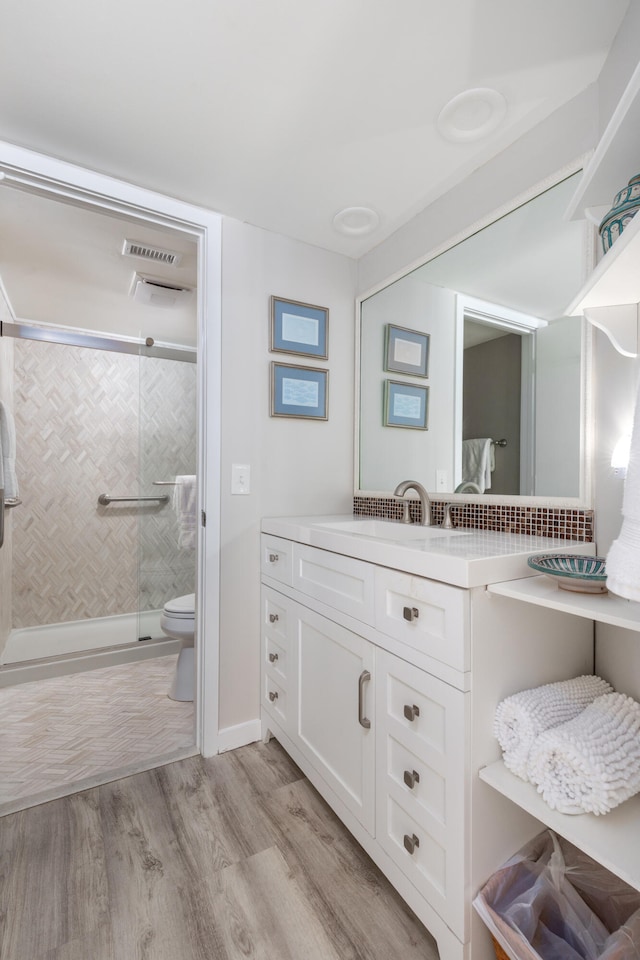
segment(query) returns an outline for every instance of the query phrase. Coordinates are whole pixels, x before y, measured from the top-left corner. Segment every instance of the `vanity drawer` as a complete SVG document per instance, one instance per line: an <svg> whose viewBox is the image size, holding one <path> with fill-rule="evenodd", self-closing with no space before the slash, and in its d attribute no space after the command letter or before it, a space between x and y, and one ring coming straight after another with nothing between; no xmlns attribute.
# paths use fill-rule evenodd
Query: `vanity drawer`
<svg viewBox="0 0 640 960"><path fill-rule="evenodd" d="M263 675L263 707L286 729L287 727L287 694L284 686L277 682L270 673L265 671Z"/></svg>
<svg viewBox="0 0 640 960"><path fill-rule="evenodd" d="M469 606L468 591L442 583L385 568L375 567L375 625L378 630L439 661L461 671L469 670Z"/></svg>
<svg viewBox="0 0 640 960"><path fill-rule="evenodd" d="M285 605L287 601L285 597L270 588L262 587L262 594L263 616L263 632L267 635L276 639L282 644L286 644L287 640L287 610Z"/></svg>
<svg viewBox="0 0 640 960"><path fill-rule="evenodd" d="M263 534L261 538L261 570L262 574L288 585L292 584L292 542L284 539Z"/></svg>
<svg viewBox="0 0 640 960"><path fill-rule="evenodd" d="M305 545L294 544L293 585L297 590L363 622L373 624L374 610L374 566L362 561Z"/></svg>
<svg viewBox="0 0 640 960"><path fill-rule="evenodd" d="M265 671L271 675L278 683L283 684L286 682L288 667L288 655L286 647L270 636L266 635L264 638L263 646L265 665Z"/></svg>
<svg viewBox="0 0 640 960"><path fill-rule="evenodd" d="M385 651L376 650L376 837L383 848L460 938L464 939L466 913L464 891L466 883L464 850L465 794L465 736L469 696Z"/></svg>

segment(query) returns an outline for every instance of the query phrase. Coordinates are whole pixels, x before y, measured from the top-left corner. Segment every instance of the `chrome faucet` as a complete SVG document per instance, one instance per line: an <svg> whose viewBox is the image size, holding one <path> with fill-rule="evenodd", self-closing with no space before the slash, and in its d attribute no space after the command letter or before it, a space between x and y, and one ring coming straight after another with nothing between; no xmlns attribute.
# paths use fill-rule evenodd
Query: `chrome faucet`
<svg viewBox="0 0 640 960"><path fill-rule="evenodd" d="M421 504L422 517L421 524L427 526L432 525L432 508L430 499L426 490L418 481L407 480L400 483L394 491L394 496L403 498L407 491L411 489L417 493ZM404 502L403 523L411 523L410 512L410 501L405 499Z"/></svg>

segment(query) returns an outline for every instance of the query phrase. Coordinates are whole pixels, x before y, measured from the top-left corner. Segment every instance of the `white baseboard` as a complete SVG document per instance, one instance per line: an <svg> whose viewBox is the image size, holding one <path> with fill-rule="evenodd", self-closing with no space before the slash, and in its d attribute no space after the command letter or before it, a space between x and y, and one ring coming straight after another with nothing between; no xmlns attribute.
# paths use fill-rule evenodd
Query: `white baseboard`
<svg viewBox="0 0 640 960"><path fill-rule="evenodd" d="M261 727L260 718L240 724L221 729L218 735L218 747L220 753L235 749L257 741L261 739Z"/></svg>

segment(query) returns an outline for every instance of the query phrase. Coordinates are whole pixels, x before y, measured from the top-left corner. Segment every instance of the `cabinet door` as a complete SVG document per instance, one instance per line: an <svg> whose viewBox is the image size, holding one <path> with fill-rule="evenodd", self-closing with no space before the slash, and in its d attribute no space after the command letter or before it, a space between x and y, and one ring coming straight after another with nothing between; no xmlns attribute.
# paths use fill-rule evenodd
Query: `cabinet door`
<svg viewBox="0 0 640 960"><path fill-rule="evenodd" d="M464 940L465 918L464 890L466 885L464 847L466 830L465 775L465 735L469 696L379 648L376 652L376 713L377 763L376 834L378 842L457 935Z"/></svg>
<svg viewBox="0 0 640 960"><path fill-rule="evenodd" d="M347 808L372 835L374 831L374 770L375 756L372 712L374 707L373 671L373 647L368 641L297 603L295 627L299 686L296 736L300 746L310 762Z"/></svg>

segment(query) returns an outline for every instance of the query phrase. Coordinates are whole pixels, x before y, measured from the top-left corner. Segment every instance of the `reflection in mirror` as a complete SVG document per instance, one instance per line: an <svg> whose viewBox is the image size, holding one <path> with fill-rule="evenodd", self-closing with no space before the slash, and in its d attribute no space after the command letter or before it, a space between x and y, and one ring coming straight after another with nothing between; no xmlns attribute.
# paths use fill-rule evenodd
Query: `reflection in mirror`
<svg viewBox="0 0 640 960"><path fill-rule="evenodd" d="M454 493L555 498L583 497L581 481L585 365L582 354L583 331L581 318L563 316L563 311L585 280L587 232L584 224L562 219L579 177L576 173L362 302L360 340L359 491L387 493L402 479L415 478L440 498ZM411 417L392 418L393 426L383 405L390 380L412 387L403 398L401 387L395 389L408 412L415 387L427 388L428 429L412 429ZM428 344L429 358L426 378L413 344L398 344L405 357L410 346L416 361L415 373L398 373L388 350L389 325L415 332Z"/></svg>

